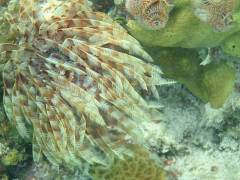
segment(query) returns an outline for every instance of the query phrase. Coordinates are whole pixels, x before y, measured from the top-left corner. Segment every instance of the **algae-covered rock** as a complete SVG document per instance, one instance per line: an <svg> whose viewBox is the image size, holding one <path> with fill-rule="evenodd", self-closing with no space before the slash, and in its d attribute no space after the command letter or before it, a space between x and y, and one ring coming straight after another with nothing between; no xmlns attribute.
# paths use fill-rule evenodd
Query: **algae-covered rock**
<svg viewBox="0 0 240 180"><path fill-rule="evenodd" d="M196 17L193 11L192 7L191 0L175 0L175 6L169 15L169 20L165 28L158 30L152 31L145 28L141 26L134 20L129 20L126 27L131 35L132 35L142 43L151 47L155 46L168 47L198 48L199 47L212 47L220 45L225 45L230 43L227 41L233 41L233 37L230 36L236 33L240 33L240 12L238 7L233 13L233 20L229 19L230 23L236 25L229 30L225 32L216 32L211 26L200 20ZM240 53L239 49L237 55ZM232 54L235 55L236 51ZM228 53L232 53L229 50Z"/></svg>
<svg viewBox="0 0 240 180"><path fill-rule="evenodd" d="M223 59L219 61L214 61L208 65L204 66L199 65L202 60L199 56L198 50L194 49L170 48L155 48L150 51L155 63L161 67L164 73L164 77L173 79L179 82L184 84L192 93L200 99L205 102L210 102L213 108L217 108L221 107L232 90L236 77L235 70L225 63L227 62Z"/></svg>

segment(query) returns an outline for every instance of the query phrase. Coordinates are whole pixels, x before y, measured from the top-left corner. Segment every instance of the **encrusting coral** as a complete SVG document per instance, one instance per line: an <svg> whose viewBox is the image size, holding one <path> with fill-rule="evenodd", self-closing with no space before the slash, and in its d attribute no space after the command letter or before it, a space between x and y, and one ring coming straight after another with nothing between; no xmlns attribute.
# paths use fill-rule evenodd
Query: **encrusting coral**
<svg viewBox="0 0 240 180"><path fill-rule="evenodd" d="M125 5L128 12L136 19L139 24L148 29L155 30L160 29L165 27L169 18L169 14L171 10L172 10L174 6L174 2L169 2L165 0L153 0L155 1L149 0L137 0L139 1L131 0L126 0Z"/></svg>
<svg viewBox="0 0 240 180"><path fill-rule="evenodd" d="M236 80L236 73L234 69L225 62L227 61L223 58L217 61L217 59L206 66L199 65L202 59L199 56L198 50L194 49L174 48L152 48L148 50L155 63L161 67L164 73L164 77L173 79L185 85L193 94L204 102L210 102L212 108L217 108L221 107L229 95L232 91Z"/></svg>
<svg viewBox="0 0 240 180"><path fill-rule="evenodd" d="M223 50L225 52L232 55L232 56L239 57L240 57L240 31L238 31L236 32L231 35L221 43L221 47ZM239 17L240 19L240 16Z"/></svg>
<svg viewBox="0 0 240 180"><path fill-rule="evenodd" d="M134 20L129 20L126 27L131 35L132 35L143 44L151 47L155 46L168 47L196 48L203 47L226 46L232 39L231 35L235 34L236 38L240 37L239 36L240 30L240 13L239 8L235 0L231 1L231 8L225 11L229 13L224 17L227 19L222 19L225 24L225 30L228 31L221 32L217 32L214 30L212 25L210 25L196 17L194 13L194 9L191 0L175 0L175 5L173 9L170 14L170 17L166 26L163 28L155 31L149 30L143 27ZM236 48L233 55L240 55L240 48ZM232 52L230 48L224 48L225 52L231 54ZM228 7L228 4L225 6ZM229 0L226 2L230 2Z"/></svg>
<svg viewBox="0 0 240 180"><path fill-rule="evenodd" d="M17 128L23 138L32 138L34 161L39 162L43 154L55 167L64 164L71 168L76 166L80 167L85 162L90 164L97 163L105 165L113 162L114 156L122 160L126 156L134 156L133 152L124 145L128 143L135 143L141 146L146 145L136 124L144 121L159 120L165 117L156 109L161 106L156 102L147 102L140 96L140 92L152 94L155 98L160 99L155 85L172 84L160 77L161 71L158 67L145 63L142 59L152 62L151 58L140 46L136 40L127 34L125 30L106 15L99 12L91 12L91 2L86 0L73 0L48 2L33 0L10 0L8 8L7 19L12 29L19 38L19 44L0 44L1 60L8 60L6 64L2 66L4 86L4 105L8 118Z"/></svg>

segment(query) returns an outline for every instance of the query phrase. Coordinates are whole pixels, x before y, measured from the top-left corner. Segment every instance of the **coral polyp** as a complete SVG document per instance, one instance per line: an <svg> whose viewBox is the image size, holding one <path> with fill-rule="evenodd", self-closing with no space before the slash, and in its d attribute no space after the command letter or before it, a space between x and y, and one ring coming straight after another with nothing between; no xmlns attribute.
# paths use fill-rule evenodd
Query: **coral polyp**
<svg viewBox="0 0 240 180"><path fill-rule="evenodd" d="M141 13L141 11L144 7L146 3L145 0L126 0L125 2L125 6L127 10L131 15L135 16Z"/></svg>
<svg viewBox="0 0 240 180"><path fill-rule="evenodd" d="M233 19L232 13L237 6L239 1L235 0L192 0L192 5L194 12L194 13L200 20L205 22L213 27L215 31L220 32L222 32L230 30L233 26L230 22L231 19Z"/></svg>
<svg viewBox="0 0 240 180"><path fill-rule="evenodd" d="M165 27L168 21L170 12L173 8L175 3L164 0L126 0L125 5L127 10L136 20L136 21L144 27L151 30L155 30L160 29Z"/></svg>

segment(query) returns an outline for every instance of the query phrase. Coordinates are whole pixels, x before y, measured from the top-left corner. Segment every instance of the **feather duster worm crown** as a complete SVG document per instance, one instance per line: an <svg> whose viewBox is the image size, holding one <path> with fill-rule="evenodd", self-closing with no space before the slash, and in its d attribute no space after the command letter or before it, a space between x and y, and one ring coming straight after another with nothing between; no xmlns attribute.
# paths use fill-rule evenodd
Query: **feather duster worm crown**
<svg viewBox="0 0 240 180"><path fill-rule="evenodd" d="M174 3L173 1L159 0L126 0L125 5L125 6L127 10L136 20L139 24L146 28L151 30L155 30L160 29L165 27L168 21L170 12L173 8L174 7Z"/></svg>
<svg viewBox="0 0 240 180"><path fill-rule="evenodd" d="M233 26L234 25L229 22L229 19L233 19L232 14L234 10L237 6L238 4L238 0L192 0L192 5L194 13L201 21L203 21L208 24L211 25L216 32L222 32L230 30Z"/></svg>
<svg viewBox="0 0 240 180"><path fill-rule="evenodd" d="M114 155L124 160L124 155L133 155L132 151L124 147L125 142L146 145L136 124L143 121L158 120L164 117L157 109L160 105L146 102L139 94L137 89L141 89L147 92L151 92L158 100L159 96L155 86L172 83L160 78L161 71L158 67L148 64L141 60L152 61L151 57L142 49L136 40L127 34L125 30L106 15L98 12L92 12L90 2L86 0L78 0L56 1L50 3L34 0L10 0L8 8L7 19L16 33L21 37L18 44L0 44L1 59L8 59L7 63L2 67L4 86L4 106L8 117L15 125L22 137L27 138L32 138L34 160L38 162L44 155L53 165L58 166L63 163L68 165L68 167L79 166L84 162L91 163L98 163L106 165L113 160Z"/></svg>

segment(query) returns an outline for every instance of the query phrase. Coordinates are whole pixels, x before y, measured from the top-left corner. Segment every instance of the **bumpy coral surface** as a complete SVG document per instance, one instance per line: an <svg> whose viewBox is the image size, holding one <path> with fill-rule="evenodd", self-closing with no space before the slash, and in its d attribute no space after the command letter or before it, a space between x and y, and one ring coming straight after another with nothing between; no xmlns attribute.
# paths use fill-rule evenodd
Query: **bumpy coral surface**
<svg viewBox="0 0 240 180"><path fill-rule="evenodd" d="M175 6L171 12L169 20L166 26L159 30L154 31L148 30L137 23L136 21L132 20L128 21L127 28L131 34L141 42L146 45L150 46L175 47L193 48L202 47L212 47L222 45L224 40L224 46L233 43L227 43L230 41L232 42L232 37L229 36L235 33L237 39L240 32L240 13L239 8L231 6L231 9L227 11L232 13L225 16L228 20L223 22L227 23L227 27L231 26L230 30L223 32L216 32L212 26L201 20L195 16L191 0L175 0ZM228 50L228 48L225 48L227 53L231 53L231 50ZM234 55L235 54L240 55L240 51L235 51ZM232 9L234 9L237 8L236 10L232 12ZM231 48L231 44L229 48Z"/></svg>
<svg viewBox="0 0 240 180"><path fill-rule="evenodd" d="M107 167L104 167L100 165L94 165L90 171L90 174L94 177L99 180L165 180L165 172L161 163L161 162L157 156L157 155L152 154L141 147L135 146L133 146L129 148L134 152L135 156L133 157L127 157L125 161L118 159L116 159L115 163L111 166Z"/></svg>
<svg viewBox="0 0 240 180"><path fill-rule="evenodd" d="M223 50L225 52L234 56L239 57L240 57L240 31L238 31L234 33L227 38L221 43L221 47ZM240 19L240 16L239 17Z"/></svg>
<svg viewBox="0 0 240 180"><path fill-rule="evenodd" d="M152 56L156 63L161 66L162 69L166 78L170 78L182 83L196 96L204 102L210 102L212 107L217 108L221 107L229 95L232 91L236 78L236 73L234 69L228 65L226 63L224 59L217 61L212 61L209 65L205 66L200 66L201 59L197 50L193 49L173 48L157 48L150 50Z"/></svg>
<svg viewBox="0 0 240 180"><path fill-rule="evenodd" d="M136 19L139 24L148 29L155 30L160 29L165 27L168 21L170 12L174 6L174 2L169 2L165 0L137 0L139 1L131 0L126 0L125 5L128 12Z"/></svg>
<svg viewBox="0 0 240 180"><path fill-rule="evenodd" d="M126 141L130 143L137 143L144 146L145 142L135 124L143 121L158 120L164 117L157 109L159 104L147 102L138 94L140 90L146 93L152 93L155 97L159 98L155 85L166 84L170 83L160 77L160 69L141 60L152 61L151 57L142 49L137 41L126 33L124 29L103 13L92 12L89 1L85 0L50 1L24 0L11 0L9 4L6 16L13 30L19 37L19 44L0 44L1 60L8 59L3 69L4 93L4 106L8 117L17 128L22 137L33 140L33 159L38 162L44 154L48 160L57 167L61 164L66 164L71 168L75 166L81 167L82 162L106 164L112 163L114 155L123 160L126 155L134 155L130 149L125 148ZM137 56L130 56L128 52Z"/></svg>

